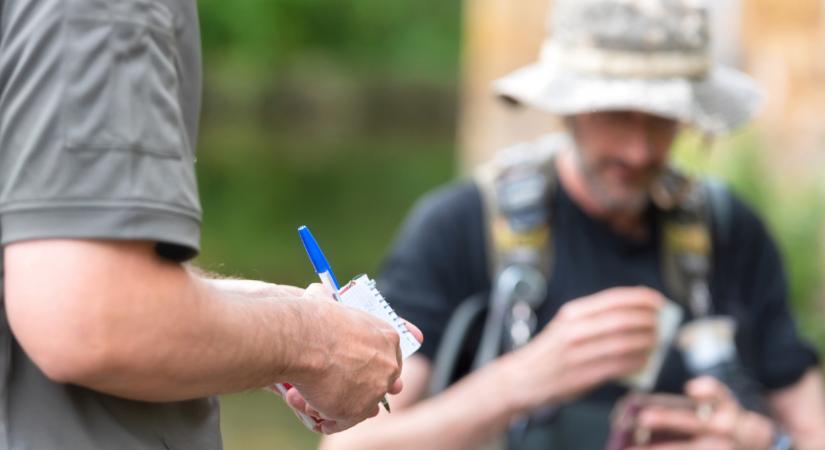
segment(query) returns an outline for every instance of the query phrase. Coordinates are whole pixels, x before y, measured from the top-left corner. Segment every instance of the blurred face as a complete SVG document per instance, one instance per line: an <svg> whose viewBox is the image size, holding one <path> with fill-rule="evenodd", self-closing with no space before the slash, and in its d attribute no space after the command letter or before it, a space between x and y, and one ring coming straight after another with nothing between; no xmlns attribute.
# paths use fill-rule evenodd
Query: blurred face
<svg viewBox="0 0 825 450"><path fill-rule="evenodd" d="M625 111L609 111L583 114L569 117L568 122L576 142L578 166L590 195L608 212L621 213L638 213L647 205L649 189L664 169L670 148L679 130L678 122L672 120L639 112Z"/></svg>

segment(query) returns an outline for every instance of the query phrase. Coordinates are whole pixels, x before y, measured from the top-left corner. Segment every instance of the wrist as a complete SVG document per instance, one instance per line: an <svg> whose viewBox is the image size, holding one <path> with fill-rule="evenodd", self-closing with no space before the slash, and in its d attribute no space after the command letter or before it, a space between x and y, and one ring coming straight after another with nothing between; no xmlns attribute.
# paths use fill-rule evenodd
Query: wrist
<svg viewBox="0 0 825 450"><path fill-rule="evenodd" d="M286 310L281 321L274 326L278 326L281 332L277 334L275 347L281 357L276 360L278 382L288 382L297 386L304 384L308 380L317 380L327 372L330 365L331 343L327 342L327 337L331 328L325 325L327 321L326 305L311 299L302 300L284 300L276 302ZM308 303L319 303L318 305Z"/></svg>
<svg viewBox="0 0 825 450"><path fill-rule="evenodd" d="M491 362L482 369L474 372L471 376L475 385L472 390L478 393L481 389L485 392L484 397L493 401L489 402L483 400L477 404L477 408L483 406L487 413L498 418L507 424L514 418L530 410L528 398L524 395L524 391L510 354L501 357Z"/></svg>
<svg viewBox="0 0 825 450"><path fill-rule="evenodd" d="M541 386L540 390L535 389L534 381L529 378L535 369L528 364L529 358L524 353L524 349L503 356L490 365L496 372L498 386L503 386L501 398L506 399L506 408L513 417L529 413L542 406L556 403L558 396L556 385L552 380L548 380Z"/></svg>
<svg viewBox="0 0 825 450"><path fill-rule="evenodd" d="M744 447L756 449L771 450L775 449L775 442L780 430L770 419L760 414L749 411L745 411L742 425L740 429L743 437ZM783 450L787 449L779 446Z"/></svg>
<svg viewBox="0 0 825 450"><path fill-rule="evenodd" d="M793 446L793 441L792 437L781 428L778 424L774 424L773 429L772 439L769 447L767 448L770 450L792 450Z"/></svg>

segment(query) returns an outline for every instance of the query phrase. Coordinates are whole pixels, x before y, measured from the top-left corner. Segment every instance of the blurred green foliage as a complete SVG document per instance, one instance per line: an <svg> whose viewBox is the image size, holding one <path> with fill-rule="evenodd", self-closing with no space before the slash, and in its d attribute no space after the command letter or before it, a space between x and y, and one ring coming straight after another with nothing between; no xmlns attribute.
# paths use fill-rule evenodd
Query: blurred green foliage
<svg viewBox="0 0 825 450"><path fill-rule="evenodd" d="M317 281L297 236L297 226L308 224L321 243L341 280L362 273L375 273L396 229L415 199L431 188L449 180L455 172L454 137L460 38L460 2L429 0L386 2L375 0L332 1L328 0L199 0L204 51L205 95L197 164L204 215L202 254L196 264L215 272L301 286ZM317 436L304 429L278 397L259 391L223 397L222 422L226 450L308 450L317 446Z"/></svg>
<svg viewBox="0 0 825 450"><path fill-rule="evenodd" d="M714 177L725 181L737 195L758 211L779 245L790 286L790 299L797 319L804 334L819 347L820 354L825 354L825 327L822 322L823 314L823 287L825 244L825 183L815 172L802 170L797 173L774 170L782 165L774 163L783 156L775 149L766 148L756 129L750 128L712 143L695 134L686 133L677 144L675 155L677 164L690 171Z"/></svg>
<svg viewBox="0 0 825 450"><path fill-rule="evenodd" d="M316 281L296 234L299 224L309 225L324 248L341 279L360 273L375 273L399 223L418 196L455 176L454 133L458 86L461 2L434 0L391 2L375 0L236 0L232 2L199 0L204 47L205 89L203 121L198 152L198 171L204 212L203 253L196 263L214 272L302 286ZM770 170L770 153L760 145L758 135L752 130L722 141L711 151L696 136L688 134L680 142L675 156L686 167L723 178L764 215L781 245L791 279L794 306L806 334L819 343L825 342L825 327L821 325L822 233L825 228L825 185L812 177L809 181ZM226 396L221 405L226 450L307 450L315 447L318 438L303 428L275 395L259 392Z"/></svg>
<svg viewBox="0 0 825 450"><path fill-rule="evenodd" d="M426 0L391 2L381 0L352 0L343 2L331 0L236 0L230 3L220 0L200 0L203 41L207 54L221 54L249 66L268 69L299 65L303 61L314 58L330 58L359 72L388 72L402 77L421 76L438 79L454 77L460 40L460 1Z"/></svg>

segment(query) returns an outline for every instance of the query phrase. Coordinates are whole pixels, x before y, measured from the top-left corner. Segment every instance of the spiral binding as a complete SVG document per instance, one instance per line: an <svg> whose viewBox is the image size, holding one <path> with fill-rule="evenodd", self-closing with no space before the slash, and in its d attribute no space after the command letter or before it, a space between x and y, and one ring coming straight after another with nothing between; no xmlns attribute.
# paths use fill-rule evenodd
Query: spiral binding
<svg viewBox="0 0 825 450"><path fill-rule="evenodd" d="M377 299L379 299L382 308L386 310L396 326L396 329L400 331L405 334L409 334L410 333L405 324L402 323L401 320L397 314L390 306L377 287L376 281L368 278L368 286Z"/></svg>

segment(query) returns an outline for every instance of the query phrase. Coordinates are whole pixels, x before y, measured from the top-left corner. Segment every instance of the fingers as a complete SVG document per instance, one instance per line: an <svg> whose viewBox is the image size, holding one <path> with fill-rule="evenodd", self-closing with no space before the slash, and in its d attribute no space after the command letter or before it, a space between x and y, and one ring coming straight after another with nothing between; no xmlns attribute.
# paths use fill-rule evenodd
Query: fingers
<svg viewBox="0 0 825 450"><path fill-rule="evenodd" d="M613 379L628 375L640 369L645 363L647 359L647 355L635 355L631 356L618 358L604 358L586 366L581 369L577 378L579 382L588 381L589 386L594 386Z"/></svg>
<svg viewBox="0 0 825 450"><path fill-rule="evenodd" d="M389 381L391 386L394 381L400 377L403 360L400 344L401 337L396 329L379 319L371 318L379 329L381 329L385 337L389 342L395 354L395 370L390 375Z"/></svg>
<svg viewBox="0 0 825 450"><path fill-rule="evenodd" d="M327 435L333 434L338 432L343 431L351 427L353 425L349 425L342 422L334 421L326 421L317 426L318 430L317 432Z"/></svg>
<svg viewBox="0 0 825 450"><path fill-rule="evenodd" d="M574 319L602 313L612 310L618 310L630 308L639 308L657 310L664 304L664 298L662 294L652 289L644 287L619 287L605 290L584 298L567 303L558 314Z"/></svg>
<svg viewBox="0 0 825 450"><path fill-rule="evenodd" d="M559 398L555 400L569 400L586 391L609 380L615 379L634 372L646 362L646 356L637 357L611 358L604 358L596 360L589 364L570 369L570 373L576 373L571 377L564 377L565 381L556 385Z"/></svg>
<svg viewBox="0 0 825 450"><path fill-rule="evenodd" d="M640 425L654 432L668 432L686 435L687 436L698 436L705 432L706 428L706 423L700 419L694 409L676 409L660 407L646 407L639 417Z"/></svg>
<svg viewBox="0 0 825 450"><path fill-rule="evenodd" d="M307 405L306 401L296 388L290 388L286 393L285 398L288 405L292 408L296 410L301 412L305 412Z"/></svg>
<svg viewBox="0 0 825 450"><path fill-rule="evenodd" d="M316 422L313 431L324 434L333 434L347 429L367 419L377 416L380 411L379 406L376 404L369 408L362 414L355 418L336 420L326 419L316 410L310 405L306 401L296 388L291 388L286 393L285 398L288 404L295 412L305 414L313 418Z"/></svg>
<svg viewBox="0 0 825 450"><path fill-rule="evenodd" d="M654 445L639 447L636 446L627 448L626 450L710 450L715 448L709 447L703 449L695 446L692 442L673 442L671 443L666 443Z"/></svg>
<svg viewBox="0 0 825 450"><path fill-rule="evenodd" d="M400 371L403 365L403 357L400 345L400 336L396 331L395 335L398 336L398 340L393 341L395 349L396 359L397 364L399 369L399 377L400 375Z"/></svg>
<svg viewBox="0 0 825 450"><path fill-rule="evenodd" d="M318 431L319 432L327 435L337 433L348 429L367 419L377 416L380 412L379 406L377 404L364 415L353 420L326 420L319 424Z"/></svg>
<svg viewBox="0 0 825 450"><path fill-rule="evenodd" d="M735 450L731 443L719 438L710 436L687 441L681 441L664 443L641 447L630 447L625 450Z"/></svg>
<svg viewBox="0 0 825 450"><path fill-rule="evenodd" d="M638 357L644 362L651 351L655 347L656 340L655 336L649 333L639 332L632 332L624 334L618 335L604 339L593 339L580 344L570 350L569 360L572 366L586 364L590 362L606 358L631 358Z"/></svg>
<svg viewBox="0 0 825 450"><path fill-rule="evenodd" d="M305 298L311 297L320 298L326 298L333 299L331 291L327 287L322 284L318 283L313 283L306 288L303 292L302 297Z"/></svg>
<svg viewBox="0 0 825 450"><path fill-rule="evenodd" d="M292 409L305 414L313 418L317 421L320 421L324 419L321 413L308 404L304 398L296 388L292 388L287 391L285 398L288 404Z"/></svg>
<svg viewBox="0 0 825 450"><path fill-rule="evenodd" d="M305 293L305 289L293 286L287 285L275 285L273 289L277 289L281 293L286 296L302 297Z"/></svg>
<svg viewBox="0 0 825 450"><path fill-rule="evenodd" d="M400 393L403 389L403 382L401 378L400 377L395 379L392 385L388 391L388 394L392 395L396 395Z"/></svg>
<svg viewBox="0 0 825 450"><path fill-rule="evenodd" d="M317 420L323 420L323 419L322 415L318 411L308 404L307 405L305 411L306 414L312 417Z"/></svg>
<svg viewBox="0 0 825 450"><path fill-rule="evenodd" d="M406 320L402 319L404 322L407 328L413 336L419 343L423 343L424 337L423 333L417 326L410 322Z"/></svg>
<svg viewBox="0 0 825 450"><path fill-rule="evenodd" d="M613 311L581 319L569 324L566 332L569 345L575 345L587 341L601 339L607 341L614 339L617 334L640 332L645 333L655 341L657 322L657 315L652 311L647 311L635 309Z"/></svg>
<svg viewBox="0 0 825 450"><path fill-rule="evenodd" d="M688 396L697 401L701 408L709 408L712 413L711 417L708 421L708 430L714 434L726 436L733 436L738 427L743 411L738 402L726 386L719 381L711 377L703 377L689 381L685 389Z"/></svg>
<svg viewBox="0 0 825 450"><path fill-rule="evenodd" d="M685 391L688 396L699 402L710 402L714 404L719 404L733 402L737 401L726 386L718 380L711 377L705 376L688 381Z"/></svg>

